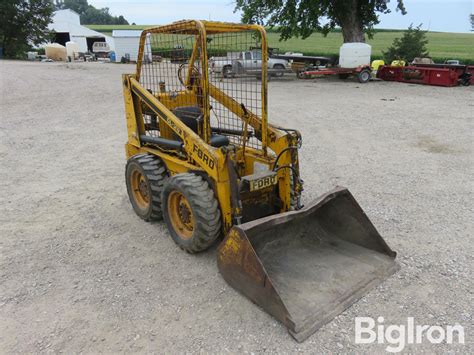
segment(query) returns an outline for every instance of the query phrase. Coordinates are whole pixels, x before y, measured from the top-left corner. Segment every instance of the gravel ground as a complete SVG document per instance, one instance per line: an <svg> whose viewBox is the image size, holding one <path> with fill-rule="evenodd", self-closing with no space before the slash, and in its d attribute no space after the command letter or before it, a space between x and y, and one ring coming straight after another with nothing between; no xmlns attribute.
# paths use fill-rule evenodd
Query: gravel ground
<svg viewBox="0 0 474 355"><path fill-rule="evenodd" d="M406 346L405 351L415 353L473 353L473 182L473 145L474 87L445 88L378 82L362 85L355 82L326 79L299 81L289 78L270 81L270 121L301 129L304 140L301 156L302 174L306 183L304 200L308 201L337 185L348 186L392 249L398 252L402 270L321 329L304 343L297 344L279 323L227 285L216 269L216 248L198 255L188 255L175 246L162 223L145 223L135 215L128 201L124 181L124 147L126 132L120 73L133 71L133 66L90 63L79 64L37 63L0 61L1 102L0 145L0 352L154 352L171 353L194 352L244 352L381 353L387 344L356 345L354 339L354 320L356 316L385 317L385 324L406 324L408 317L414 317L417 324L442 325L462 324L465 329L465 345L434 344L426 343Z"/></svg>

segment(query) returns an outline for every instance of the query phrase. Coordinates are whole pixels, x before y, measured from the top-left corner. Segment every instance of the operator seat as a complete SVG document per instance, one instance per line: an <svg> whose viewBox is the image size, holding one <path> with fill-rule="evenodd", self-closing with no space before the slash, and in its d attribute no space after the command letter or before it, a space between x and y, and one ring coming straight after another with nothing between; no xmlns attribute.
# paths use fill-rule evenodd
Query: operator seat
<svg viewBox="0 0 474 355"><path fill-rule="evenodd" d="M184 124L190 128L197 134L198 132L198 123L203 114L201 110L198 106L182 106L176 108L172 111ZM211 135L210 142L211 146L215 147L219 147L226 146L230 144L229 138L223 135L215 134L214 133Z"/></svg>

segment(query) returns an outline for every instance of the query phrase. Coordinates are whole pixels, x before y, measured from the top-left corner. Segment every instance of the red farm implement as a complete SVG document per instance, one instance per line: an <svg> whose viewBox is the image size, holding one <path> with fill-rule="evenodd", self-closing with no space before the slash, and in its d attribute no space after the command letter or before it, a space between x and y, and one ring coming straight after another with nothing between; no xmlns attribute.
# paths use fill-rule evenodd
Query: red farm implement
<svg viewBox="0 0 474 355"><path fill-rule="evenodd" d="M429 65L424 64L422 65L416 65L400 67L396 66L381 66L377 72L377 78L387 81L395 81L409 83L429 85L452 87L461 84L467 86L471 84L472 76L468 66Z"/></svg>
<svg viewBox="0 0 474 355"><path fill-rule="evenodd" d="M438 64L415 64L413 65L417 67L434 68L440 68L454 70L458 75L460 80L467 80L472 84L474 85L474 65L460 65ZM467 86L466 82L465 83L460 83L466 86Z"/></svg>

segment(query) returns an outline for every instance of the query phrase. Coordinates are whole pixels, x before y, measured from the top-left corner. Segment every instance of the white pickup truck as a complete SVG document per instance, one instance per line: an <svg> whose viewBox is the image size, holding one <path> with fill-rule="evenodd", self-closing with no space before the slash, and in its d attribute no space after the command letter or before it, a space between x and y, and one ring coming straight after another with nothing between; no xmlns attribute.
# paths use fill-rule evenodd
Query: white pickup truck
<svg viewBox="0 0 474 355"><path fill-rule="evenodd" d="M262 53L258 50L250 50L252 51L238 52L228 52L226 57L211 57L209 60L210 69L212 73L221 74L225 78L230 78L238 74L245 72L258 75L261 71L262 59ZM281 77L285 72L290 70L290 66L288 61L282 59L268 58L268 70L270 75Z"/></svg>
<svg viewBox="0 0 474 355"><path fill-rule="evenodd" d="M99 58L107 58L111 50L111 49L108 43L107 42L97 41L95 43L94 41L92 48L92 52Z"/></svg>

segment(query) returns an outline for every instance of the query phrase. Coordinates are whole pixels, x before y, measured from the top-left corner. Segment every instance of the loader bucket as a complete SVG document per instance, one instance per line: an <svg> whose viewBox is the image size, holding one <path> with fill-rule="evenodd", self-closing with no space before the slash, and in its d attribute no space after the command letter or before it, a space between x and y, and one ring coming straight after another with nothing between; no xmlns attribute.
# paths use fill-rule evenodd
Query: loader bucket
<svg viewBox="0 0 474 355"><path fill-rule="evenodd" d="M396 253L389 248L349 191L344 188L338 187L322 196L301 210L266 217L233 227L219 247L218 254L218 267L225 280L233 287L245 295L283 323L297 341L303 341L331 319L343 311L365 294L399 269L395 259Z"/></svg>

